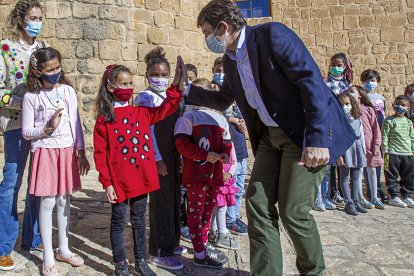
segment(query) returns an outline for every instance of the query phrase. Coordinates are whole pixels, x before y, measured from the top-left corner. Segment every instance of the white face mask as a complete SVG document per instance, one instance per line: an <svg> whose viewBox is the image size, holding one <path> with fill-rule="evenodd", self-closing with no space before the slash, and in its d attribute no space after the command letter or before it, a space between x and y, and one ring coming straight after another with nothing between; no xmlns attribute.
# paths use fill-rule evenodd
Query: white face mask
<svg viewBox="0 0 414 276"><path fill-rule="evenodd" d="M226 44L225 40L221 41L216 38L214 34L220 24L221 23L219 23L213 32L208 36L205 39L207 47L214 53L221 54L226 52Z"/></svg>

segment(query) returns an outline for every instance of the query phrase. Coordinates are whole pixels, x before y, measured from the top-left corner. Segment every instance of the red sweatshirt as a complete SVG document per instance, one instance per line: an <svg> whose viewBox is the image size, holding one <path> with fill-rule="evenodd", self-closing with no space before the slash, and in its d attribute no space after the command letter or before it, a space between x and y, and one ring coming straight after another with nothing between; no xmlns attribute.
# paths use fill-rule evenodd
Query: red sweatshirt
<svg viewBox="0 0 414 276"><path fill-rule="evenodd" d="M99 180L105 189L112 184L118 198L117 202L122 202L127 199L139 196L150 192L159 189L159 183L158 176L151 138L150 125L157 123L175 112L179 104L181 97L181 93L177 87L170 87L167 91L167 98L161 106L154 108L150 108L139 106L135 107L129 106L114 108L116 118L114 122L106 122L101 114L97 119L94 132L94 157L96 168L99 173Z"/></svg>
<svg viewBox="0 0 414 276"><path fill-rule="evenodd" d="M197 110L193 109L185 113L177 122L175 128L175 141L178 152L183 155L184 164L182 181L183 185L211 185L220 186L224 185L223 176L223 164L219 161L213 164L206 161L207 157L209 151L220 154L225 153L230 157L231 145L231 140L228 123L224 116L216 111L205 109Z"/></svg>

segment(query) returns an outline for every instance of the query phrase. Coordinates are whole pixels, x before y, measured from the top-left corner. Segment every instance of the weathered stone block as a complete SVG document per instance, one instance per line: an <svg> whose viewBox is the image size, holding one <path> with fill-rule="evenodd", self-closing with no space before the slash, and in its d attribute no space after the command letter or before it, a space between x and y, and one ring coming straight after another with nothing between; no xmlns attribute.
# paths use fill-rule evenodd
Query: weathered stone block
<svg viewBox="0 0 414 276"><path fill-rule="evenodd" d="M403 30L395 28L385 28L381 30L381 41L384 42L396 42L403 41L404 39L404 34Z"/></svg>
<svg viewBox="0 0 414 276"><path fill-rule="evenodd" d="M131 43L125 42L123 43L122 44L122 56L123 60L128 61L135 61L137 60L138 50L138 44L136 43Z"/></svg>
<svg viewBox="0 0 414 276"><path fill-rule="evenodd" d="M359 26L362 28L367 28L374 27L375 25L375 20L374 16L360 16L359 19Z"/></svg>
<svg viewBox="0 0 414 276"><path fill-rule="evenodd" d="M156 10L160 9L160 0L146 0L145 3L145 5L146 9L151 10Z"/></svg>
<svg viewBox="0 0 414 276"><path fill-rule="evenodd" d="M80 41L76 43L76 57L79 58L83 59L86 58L92 58L94 55L93 43L91 41L85 40L84 41Z"/></svg>
<svg viewBox="0 0 414 276"><path fill-rule="evenodd" d="M156 26L161 27L173 27L174 25L174 18L172 14L168 12L162 10L158 10L154 12L154 21Z"/></svg>
<svg viewBox="0 0 414 276"><path fill-rule="evenodd" d="M68 1L61 2L51 1L46 1L45 4L45 12L46 18L56 19L67 18L71 16L72 16L72 10L71 3Z"/></svg>
<svg viewBox="0 0 414 276"><path fill-rule="evenodd" d="M400 27L405 25L407 20L406 19L406 15L394 14L395 15L390 15L391 25L391 26L396 27Z"/></svg>
<svg viewBox="0 0 414 276"><path fill-rule="evenodd" d="M187 17L183 16L179 16L175 18L175 27L181 29L193 31L197 26L196 21L194 18Z"/></svg>
<svg viewBox="0 0 414 276"><path fill-rule="evenodd" d="M135 22L139 22L146 23L152 25L153 23L153 13L154 12L143 9L135 9L133 16L134 23Z"/></svg>
<svg viewBox="0 0 414 276"><path fill-rule="evenodd" d="M170 39L170 43L175 46L181 46L183 45L183 41L185 41L185 35L186 31L177 29L173 29L169 31Z"/></svg>
<svg viewBox="0 0 414 276"><path fill-rule="evenodd" d="M98 17L98 7L97 5L82 3L83 2L74 1L73 4L73 16L77 18L81 18Z"/></svg>
<svg viewBox="0 0 414 276"><path fill-rule="evenodd" d="M325 33L320 33L315 36L316 40L316 45L321 46L332 47L333 45L333 33L329 32Z"/></svg>
<svg viewBox="0 0 414 276"><path fill-rule="evenodd" d="M285 18L300 18L300 9L295 7L286 7L284 10L283 14Z"/></svg>
<svg viewBox="0 0 414 276"><path fill-rule="evenodd" d="M98 11L99 15L102 19L106 19L111 21L122 22L127 22L129 18L129 16L130 8L119 7L113 6L102 6L104 7L99 7Z"/></svg>
<svg viewBox="0 0 414 276"><path fill-rule="evenodd" d="M151 27L149 28L148 29L147 34L148 42L155 44L164 44L168 42L168 31L162 28Z"/></svg>
<svg viewBox="0 0 414 276"><path fill-rule="evenodd" d="M404 35L405 39L405 42L410 43L414 43L414 30L406 30Z"/></svg>
<svg viewBox="0 0 414 276"><path fill-rule="evenodd" d="M117 41L109 40L104 40L99 42L99 56L101 59L108 60L120 60L121 58L121 43Z"/></svg>
<svg viewBox="0 0 414 276"><path fill-rule="evenodd" d="M57 38L70 39L81 39L83 35L83 22L79 20L73 19L67 19L65 20L61 20L57 21L55 25L56 31L56 36Z"/></svg>
<svg viewBox="0 0 414 276"><path fill-rule="evenodd" d="M108 32L108 24L107 22L103 20L94 19L90 19L85 21L84 26L84 30L83 35L84 39L91 40L103 40L107 38Z"/></svg>
<svg viewBox="0 0 414 276"><path fill-rule="evenodd" d="M358 17L356 16L345 16L344 19L344 28L347 30L354 30L359 28L358 19Z"/></svg>

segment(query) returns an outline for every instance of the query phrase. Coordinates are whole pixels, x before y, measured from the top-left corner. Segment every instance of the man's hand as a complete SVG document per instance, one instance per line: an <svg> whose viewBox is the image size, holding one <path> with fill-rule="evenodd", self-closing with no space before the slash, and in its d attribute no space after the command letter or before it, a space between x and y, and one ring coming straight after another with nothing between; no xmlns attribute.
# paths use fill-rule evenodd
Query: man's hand
<svg viewBox="0 0 414 276"><path fill-rule="evenodd" d="M343 157L340 157L337 161L337 165L340 166L344 166L345 164Z"/></svg>
<svg viewBox="0 0 414 276"><path fill-rule="evenodd" d="M328 148L309 147L305 147L302 153L302 156L300 162L299 160L299 165L305 166L309 168L315 168L324 165L328 164L330 159L329 150Z"/></svg>
<svg viewBox="0 0 414 276"><path fill-rule="evenodd" d="M158 160L160 161L156 161L157 170L159 175L164 176L166 176L168 174L166 165L165 164L163 160Z"/></svg>

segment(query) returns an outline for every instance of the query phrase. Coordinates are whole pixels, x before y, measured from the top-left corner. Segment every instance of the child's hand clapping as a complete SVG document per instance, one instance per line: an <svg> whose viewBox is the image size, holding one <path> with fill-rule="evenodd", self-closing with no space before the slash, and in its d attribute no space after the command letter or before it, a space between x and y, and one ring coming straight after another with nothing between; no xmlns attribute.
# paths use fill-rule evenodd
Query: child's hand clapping
<svg viewBox="0 0 414 276"><path fill-rule="evenodd" d="M186 88L188 81L187 71L183 60L181 56L178 56L177 58L177 62L176 66L174 79L172 83L172 85L177 86L182 93Z"/></svg>
<svg viewBox="0 0 414 276"><path fill-rule="evenodd" d="M118 199L113 186L112 185L108 187L107 187L105 191L106 193L107 198L109 202L114 204L114 202L115 204L117 199Z"/></svg>

